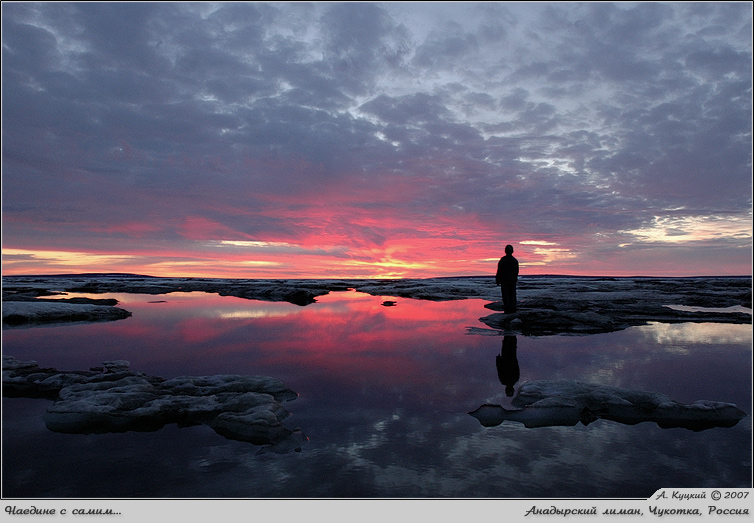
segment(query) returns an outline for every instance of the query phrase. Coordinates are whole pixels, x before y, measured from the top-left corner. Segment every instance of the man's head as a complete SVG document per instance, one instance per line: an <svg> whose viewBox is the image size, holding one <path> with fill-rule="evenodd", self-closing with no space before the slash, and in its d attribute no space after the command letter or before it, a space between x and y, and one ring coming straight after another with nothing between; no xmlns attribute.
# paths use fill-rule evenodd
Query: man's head
<svg viewBox="0 0 754 523"><path fill-rule="evenodd" d="M512 246L510 245L506 245L505 249L505 253L509 255L513 253L514 251Z"/></svg>

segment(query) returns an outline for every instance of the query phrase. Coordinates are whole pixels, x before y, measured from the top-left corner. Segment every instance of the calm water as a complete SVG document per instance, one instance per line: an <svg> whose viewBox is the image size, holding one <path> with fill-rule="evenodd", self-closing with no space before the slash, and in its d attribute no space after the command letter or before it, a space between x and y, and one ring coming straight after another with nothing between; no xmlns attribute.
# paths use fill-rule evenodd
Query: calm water
<svg viewBox="0 0 754 523"><path fill-rule="evenodd" d="M260 302L200 293L158 295L114 295L134 316L118 322L3 330L3 353L63 370L87 369L113 359L130 360L132 370L169 378L182 375L261 374L278 377L301 396L284 406L293 415L284 422L291 428L301 427L310 440L299 453L257 455L258 446L225 439L204 425L182 429L171 425L157 432L95 435L56 434L47 430L41 418L49 401L3 398L3 497L151 497L501 497L648 497L660 487L751 487L751 417L728 429L717 428L696 433L683 429L662 429L651 423L628 426L602 420L583 426L528 429L512 421L487 429L467 413L484 403L509 403L495 365L504 338L466 334L466 327L481 327L478 318L490 313L481 300L430 302L343 292L322 297L311 306ZM602 335L516 338L520 380L570 379L663 393L686 404L701 399L732 402L751 415L751 325L655 324ZM396 307L381 306L385 299L396 299Z"/></svg>

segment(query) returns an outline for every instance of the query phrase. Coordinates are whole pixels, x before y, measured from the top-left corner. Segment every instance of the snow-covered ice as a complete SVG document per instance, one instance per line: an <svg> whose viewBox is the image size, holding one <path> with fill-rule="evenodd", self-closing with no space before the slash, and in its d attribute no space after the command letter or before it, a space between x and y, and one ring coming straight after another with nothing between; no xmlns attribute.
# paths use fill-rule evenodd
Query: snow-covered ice
<svg viewBox="0 0 754 523"><path fill-rule="evenodd" d="M3 354L3 393L8 396L25 397L45 397L53 400L44 417L47 428L54 432L83 434L157 430L168 424L183 426L205 424L226 438L243 441L262 446L261 452L284 453L299 449L308 440L299 429L291 430L281 423L289 414L280 403L295 399L298 395L276 379L264 376L221 375L198 377L178 377L168 380L130 371L128 362L123 360L104 362L102 369L86 371L60 371L50 368L40 368L35 361L21 361Z"/></svg>

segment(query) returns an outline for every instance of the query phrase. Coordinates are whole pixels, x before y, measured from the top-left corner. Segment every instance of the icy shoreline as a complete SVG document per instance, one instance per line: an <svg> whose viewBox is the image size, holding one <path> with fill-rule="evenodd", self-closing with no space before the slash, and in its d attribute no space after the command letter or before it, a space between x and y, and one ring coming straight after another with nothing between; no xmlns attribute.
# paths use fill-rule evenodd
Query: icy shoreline
<svg viewBox="0 0 754 523"><path fill-rule="evenodd" d="M519 312L507 315L497 312L480 317L479 321L487 327L470 328L469 333L495 335L506 332L528 335L587 334L615 331L650 322L705 322L751 324L752 278L746 277L650 278L560 277L521 277L518 287ZM372 295L435 301L481 299L489 302L485 307L492 311L500 311L499 290L491 277L470 277L391 280L303 279L260 280L252 279L162 278L126 275L74 275L70 276L12 276L3 278L3 328L69 321L109 321L129 317L129 312L93 299L61 300L48 297L72 292L89 294L134 293L161 295L176 292L204 292L255 300L287 302L302 306L316 302L317 297L333 292L354 290Z"/></svg>

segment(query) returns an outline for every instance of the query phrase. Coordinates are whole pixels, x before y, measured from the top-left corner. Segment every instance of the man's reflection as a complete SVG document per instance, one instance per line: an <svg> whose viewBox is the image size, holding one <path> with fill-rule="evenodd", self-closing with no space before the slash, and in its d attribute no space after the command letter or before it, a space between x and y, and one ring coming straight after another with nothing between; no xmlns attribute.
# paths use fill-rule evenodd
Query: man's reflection
<svg viewBox="0 0 754 523"><path fill-rule="evenodd" d="M514 386L518 381L520 377L520 371L516 353L517 349L517 337L513 335L507 335L503 338L501 351L500 355L496 356L496 364L499 380L505 387L506 396L512 397L514 393Z"/></svg>

